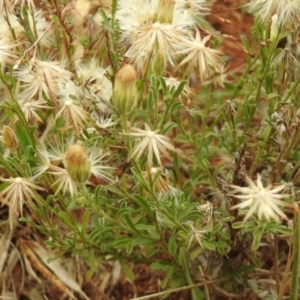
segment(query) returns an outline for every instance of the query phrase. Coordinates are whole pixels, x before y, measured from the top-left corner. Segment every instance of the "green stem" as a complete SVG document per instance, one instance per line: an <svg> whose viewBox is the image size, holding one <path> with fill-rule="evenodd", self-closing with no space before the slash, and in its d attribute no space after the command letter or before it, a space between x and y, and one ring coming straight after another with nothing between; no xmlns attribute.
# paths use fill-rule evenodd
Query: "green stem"
<svg viewBox="0 0 300 300"><path fill-rule="evenodd" d="M298 205L295 207L294 216L294 231L293 242L294 240L293 247L293 252L294 256L292 272L292 280L291 289L290 300L297 300L299 299L298 295L299 289L300 264L300 250L299 252L300 244L300 213Z"/></svg>
<svg viewBox="0 0 300 300"><path fill-rule="evenodd" d="M258 59L259 58L258 54L251 62L247 67L242 76L240 79L239 84L237 84L235 89L232 94L230 99L235 99L237 96L239 92L242 88L246 81L246 79L249 75L249 73L251 69L254 65Z"/></svg>
<svg viewBox="0 0 300 300"><path fill-rule="evenodd" d="M300 82L300 77L293 85L291 89L289 90L287 95L285 97L281 102L284 103L287 101L296 89L298 86Z"/></svg>
<svg viewBox="0 0 300 300"><path fill-rule="evenodd" d="M117 2L118 2L117 0L113 0L112 2L112 6L111 19L111 27L114 31L115 27L114 29L115 25L115 17L117 9Z"/></svg>
<svg viewBox="0 0 300 300"><path fill-rule="evenodd" d="M269 55L266 60L267 61L263 62L263 72L261 76L258 81L258 84L257 91L255 99L256 99L256 103L258 103L261 93L261 89L263 85L263 83L267 75L270 70L271 65L274 58L274 51L276 50L277 42L278 44L279 35L277 35L277 36L273 43L272 44L270 49L269 50ZM264 50L264 48L261 49Z"/></svg>

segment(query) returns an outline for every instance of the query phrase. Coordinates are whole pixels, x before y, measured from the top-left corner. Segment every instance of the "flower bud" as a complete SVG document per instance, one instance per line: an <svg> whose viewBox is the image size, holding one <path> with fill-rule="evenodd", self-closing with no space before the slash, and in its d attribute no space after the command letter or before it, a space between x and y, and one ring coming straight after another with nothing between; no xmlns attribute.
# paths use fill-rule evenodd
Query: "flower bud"
<svg viewBox="0 0 300 300"><path fill-rule="evenodd" d="M136 72L132 65L126 64L118 71L116 76L114 88L114 94L113 103L116 111L121 115L127 115L135 109L137 105L137 100L136 77Z"/></svg>
<svg viewBox="0 0 300 300"><path fill-rule="evenodd" d="M278 15L276 14L274 15L273 15L271 19L272 19L270 33L270 38L272 41L277 38L278 32Z"/></svg>
<svg viewBox="0 0 300 300"><path fill-rule="evenodd" d="M3 138L4 144L5 144L7 148L11 149L11 150L16 148L18 143L17 140L17 138L13 130L8 126L5 126L4 124L2 131Z"/></svg>
<svg viewBox="0 0 300 300"><path fill-rule="evenodd" d="M79 182L81 183L86 181L90 177L91 171L91 164L87 155L84 147L79 145L71 145L67 150L65 154L64 163L66 169L70 176L75 182Z"/></svg>

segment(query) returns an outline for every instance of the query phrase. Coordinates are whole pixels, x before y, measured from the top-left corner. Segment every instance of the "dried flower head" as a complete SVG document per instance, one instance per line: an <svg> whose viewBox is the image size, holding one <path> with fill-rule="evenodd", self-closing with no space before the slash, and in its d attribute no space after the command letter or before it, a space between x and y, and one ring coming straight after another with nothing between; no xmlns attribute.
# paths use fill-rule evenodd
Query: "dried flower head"
<svg viewBox="0 0 300 300"><path fill-rule="evenodd" d="M37 190L44 190L43 188L35 184L29 179L20 177L10 178L9 179L1 178L0 179L1 180L10 184L0 193L0 199L3 197L1 201L3 206L4 204L8 205L10 210L9 215L9 219L11 228L13 227L13 223L16 218L21 214L22 215L23 204L27 201L27 205L32 209L34 207L32 199L38 200L37 193L36 195Z"/></svg>
<svg viewBox="0 0 300 300"><path fill-rule="evenodd" d="M94 60L89 61L91 62L81 63L76 66L76 71L78 78L78 87L81 89L77 95L81 97L81 102L85 105L90 106L92 105L102 112L106 113L110 113L110 100L113 94L112 83L106 76L107 70L100 67L98 62Z"/></svg>
<svg viewBox="0 0 300 300"><path fill-rule="evenodd" d="M113 182L114 178L112 174L114 168L104 165L104 158L110 153L103 154L102 150L94 148L92 149L87 148L82 145L74 143L74 139L70 139L64 143L57 144L48 150L44 145L38 147L37 152L38 164L34 169L36 178L46 172L53 175L57 178L51 186L57 186L55 194L56 196L60 191L64 194L69 193L72 197L78 193L77 183L89 183L89 178L91 174L102 182L109 183ZM57 166L62 163L63 167Z"/></svg>
<svg viewBox="0 0 300 300"><path fill-rule="evenodd" d="M137 128L132 128L130 133L126 134L135 138L142 138L142 140L134 147L133 151L130 156L130 159L134 158L139 159L147 148L147 158L148 166L152 168L153 162L153 153L159 165L162 166L160 154L161 151L166 157L170 159L170 157L167 151L168 150L176 152L175 147L170 143L170 139L166 136L158 134L159 130L152 131L149 126L150 125L145 124L145 130Z"/></svg>
<svg viewBox="0 0 300 300"><path fill-rule="evenodd" d="M193 26L197 24L197 18L198 18L205 15L209 13L210 7L210 2L206 0L177 0L176 3L174 14L173 23L178 25L185 26Z"/></svg>
<svg viewBox="0 0 300 300"><path fill-rule="evenodd" d="M24 37L23 31L24 32L25 31L24 27L21 25L18 19L15 14L11 13L9 13L6 15L1 15L2 9L0 12L0 36L3 38L7 39L10 43L14 43L14 38L12 32L12 28L18 41L22 41L22 37Z"/></svg>
<svg viewBox="0 0 300 300"><path fill-rule="evenodd" d="M36 59L30 60L30 62L19 67L20 68L14 72L16 76L21 82L22 93L17 96L21 100L27 99L31 99L37 96L38 100L42 100L43 92L48 99L54 100L56 93L57 87L59 83L66 82L71 77L72 73L64 69L64 62L52 61L44 61Z"/></svg>
<svg viewBox="0 0 300 300"><path fill-rule="evenodd" d="M171 91L173 89L177 90L177 89L182 82L180 79L172 77L164 77L164 80L169 91ZM178 97L179 100L186 100L193 96L193 89L186 84L185 85L180 94Z"/></svg>
<svg viewBox="0 0 300 300"><path fill-rule="evenodd" d="M181 191L174 187L170 184L170 177L167 171L163 171L163 167L152 167L149 174L149 172L143 172L143 176L147 181L151 180L153 183L155 191L157 194L157 198L162 201L168 200L170 198L175 199L174 203L178 205L178 198L182 195L182 191Z"/></svg>
<svg viewBox="0 0 300 300"><path fill-rule="evenodd" d="M190 231L188 235L189 239L188 248L190 248L193 242L197 242L201 248L202 246L203 248L203 244L202 243L205 238L205 233L209 232L207 228L201 229L195 228L195 224L191 221L188 221L187 224L190 228ZM198 223L197 225L199 225Z"/></svg>
<svg viewBox="0 0 300 300"><path fill-rule="evenodd" d="M187 64L187 68L186 72L191 73L195 66L198 68L199 75L201 82L211 79L216 73L222 73L224 64L220 56L223 54L219 51L208 47L207 48L206 43L210 40L211 36L209 35L202 39L199 31L197 29L195 38L191 37L185 40L185 48L182 50L177 52L177 54L188 54L180 63L177 67Z"/></svg>
<svg viewBox="0 0 300 300"><path fill-rule="evenodd" d="M69 99L64 101L62 100L60 101L62 105L62 106L59 112L57 113L56 118L57 118L61 116L64 118L65 122L65 129L67 130L73 127L77 132L78 132L85 127L85 124L88 120L88 113L81 107L79 102L72 99Z"/></svg>
<svg viewBox="0 0 300 300"><path fill-rule="evenodd" d="M122 32L122 39L129 48L126 54L132 63L138 71L144 72L148 70L151 63L159 58L160 67L163 69L166 67L167 63L174 64L173 60L176 51L180 50L183 39L186 34L186 30L181 25L173 24L173 19L174 1L167 0L157 1L142 1L138 0L134 1L122 0L118 2L119 8L117 16Z"/></svg>
<svg viewBox="0 0 300 300"><path fill-rule="evenodd" d="M94 117L96 122L95 125L95 127L100 129L103 130L113 126L117 123L113 121L112 117L108 116L104 117L106 116L101 115L98 117L97 117L93 115L91 116Z"/></svg>
<svg viewBox="0 0 300 300"><path fill-rule="evenodd" d="M35 178L41 175L49 169L50 169L52 165L50 160L49 153L46 148L44 144L41 144L41 145L37 147L36 156L37 160L36 161L37 165L32 169L34 173L34 178Z"/></svg>
<svg viewBox="0 0 300 300"><path fill-rule="evenodd" d="M65 168L55 167L50 168L53 170L48 173L53 175L58 178L55 181L52 185L53 186L57 186L55 193L55 195L57 195L61 190L64 196L67 192L69 192L71 197L72 197L78 193L78 189L75 182L71 177Z"/></svg>
<svg viewBox="0 0 300 300"><path fill-rule="evenodd" d="M256 183L246 176L246 180L250 187L241 187L234 185L228 186L233 189L237 192L240 192L244 195L232 195L235 197L244 201L230 208L233 209L243 209L249 206L249 209L245 216L244 221L248 220L256 211L260 220L266 218L267 220L274 219L279 223L279 216L287 220L287 217L279 207L279 206L294 207L294 205L280 200L281 199L289 197L289 194L279 194L286 188L286 184L284 184L274 187L271 185L264 187L260 176L258 173Z"/></svg>
<svg viewBox="0 0 300 300"><path fill-rule="evenodd" d="M65 121L65 129L72 127L78 132L82 129L88 120L89 115L82 103L82 90L80 86L76 85L74 81L68 80L67 82L59 84L58 87L57 95L59 99L60 109L55 118L62 116Z"/></svg>
<svg viewBox="0 0 300 300"><path fill-rule="evenodd" d="M16 46L18 46L19 45L15 43L10 41L8 38L0 36L0 63L2 67L6 65L7 64L14 64L14 63L17 59L17 53L15 50ZM1 23L1 19L0 21Z"/></svg>
<svg viewBox="0 0 300 300"><path fill-rule="evenodd" d="M278 14L278 25L280 26L289 25L294 23L299 20L300 10L300 0L291 0L287 1L283 0L251 0L249 4L249 10L253 13L259 18L263 21L270 19L273 15Z"/></svg>
<svg viewBox="0 0 300 300"><path fill-rule="evenodd" d="M29 124L43 123L43 120L40 115L43 112L48 109L51 109L51 107L47 105L47 102L43 100L19 100L18 102L20 107L24 114L25 118Z"/></svg>

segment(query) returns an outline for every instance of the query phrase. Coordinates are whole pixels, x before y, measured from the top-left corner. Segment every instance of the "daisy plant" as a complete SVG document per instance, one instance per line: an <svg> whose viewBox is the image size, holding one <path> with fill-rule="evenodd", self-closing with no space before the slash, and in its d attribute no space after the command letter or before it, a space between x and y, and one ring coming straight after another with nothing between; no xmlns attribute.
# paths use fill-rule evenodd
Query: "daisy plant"
<svg viewBox="0 0 300 300"><path fill-rule="evenodd" d="M189 0L79 0L75 1L55 0L28 1L0 0L0 271L1 277L0 298L7 299L131 299L185 299L194 300L217 299L299 299L300 253L299 195L300 187L300 142L299 1L252 0L229 8L233 1Z"/></svg>

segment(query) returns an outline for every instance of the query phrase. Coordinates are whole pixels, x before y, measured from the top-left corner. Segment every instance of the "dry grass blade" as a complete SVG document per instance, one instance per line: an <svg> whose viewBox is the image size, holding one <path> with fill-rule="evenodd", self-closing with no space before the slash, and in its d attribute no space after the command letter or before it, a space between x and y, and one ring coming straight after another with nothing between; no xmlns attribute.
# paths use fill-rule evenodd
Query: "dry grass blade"
<svg viewBox="0 0 300 300"><path fill-rule="evenodd" d="M46 262L44 261L39 259L35 253L30 247L32 243L27 241L22 241L22 246L24 253L25 253L32 264L33 267L38 271L47 279L58 289L69 296L70 297L76 300L76 298L72 293L67 285L57 276L55 275L57 274L61 275L60 271L56 271L54 275L45 265L50 265ZM80 286L79 288L81 292L80 292L76 290L75 291L80 293L85 299L89 300L89 298L81 291ZM65 272L64 276L68 276L66 272ZM72 286L76 287L76 283ZM59 264L59 268L62 269L62 268ZM50 258L50 255L48 255L48 258ZM44 252L47 253L47 251Z"/></svg>
<svg viewBox="0 0 300 300"><path fill-rule="evenodd" d="M49 260L55 256L54 254L48 251L38 244L39 243L29 241L25 243L28 250L29 249L35 253L42 261L45 265L47 265L60 281L69 288L78 293L85 299L89 300L89 297L84 293L79 285L75 282L61 265L59 259L57 259L48 263Z"/></svg>
<svg viewBox="0 0 300 300"><path fill-rule="evenodd" d="M7 227L4 233L1 238L0 243L0 275L2 272L8 255L9 247L11 243L11 238L12 240L14 230L10 229L7 225Z"/></svg>

